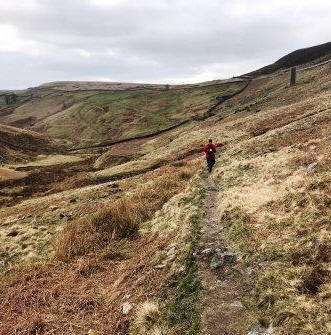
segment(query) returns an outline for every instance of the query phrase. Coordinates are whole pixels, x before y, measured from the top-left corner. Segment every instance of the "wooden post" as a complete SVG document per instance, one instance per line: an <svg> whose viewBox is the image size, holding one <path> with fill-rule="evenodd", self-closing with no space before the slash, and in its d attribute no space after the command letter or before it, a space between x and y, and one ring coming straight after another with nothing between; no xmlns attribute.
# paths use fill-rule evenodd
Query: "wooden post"
<svg viewBox="0 0 331 335"><path fill-rule="evenodd" d="M292 86L296 84L296 67L292 67L290 73L291 73L290 80L290 86Z"/></svg>

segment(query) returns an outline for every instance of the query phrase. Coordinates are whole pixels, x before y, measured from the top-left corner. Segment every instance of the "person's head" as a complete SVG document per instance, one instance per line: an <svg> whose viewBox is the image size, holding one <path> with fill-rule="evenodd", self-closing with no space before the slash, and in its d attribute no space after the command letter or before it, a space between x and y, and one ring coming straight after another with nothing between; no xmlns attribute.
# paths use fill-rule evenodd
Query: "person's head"
<svg viewBox="0 0 331 335"><path fill-rule="evenodd" d="M207 141L210 143L212 143L212 139L211 138Z"/></svg>

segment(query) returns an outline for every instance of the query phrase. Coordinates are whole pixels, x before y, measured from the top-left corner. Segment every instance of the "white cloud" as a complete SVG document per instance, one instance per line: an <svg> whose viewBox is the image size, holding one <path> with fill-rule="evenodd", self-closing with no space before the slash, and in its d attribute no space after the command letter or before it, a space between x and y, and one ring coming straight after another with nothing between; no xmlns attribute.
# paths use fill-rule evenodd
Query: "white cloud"
<svg viewBox="0 0 331 335"><path fill-rule="evenodd" d="M37 56L42 53L42 48L37 41L30 40L26 40L19 37L18 30L15 26L13 26L6 24L0 24L0 51L11 52L21 52Z"/></svg>
<svg viewBox="0 0 331 335"><path fill-rule="evenodd" d="M91 52L84 49L77 49L77 52L80 56L85 57L91 57L92 53Z"/></svg>

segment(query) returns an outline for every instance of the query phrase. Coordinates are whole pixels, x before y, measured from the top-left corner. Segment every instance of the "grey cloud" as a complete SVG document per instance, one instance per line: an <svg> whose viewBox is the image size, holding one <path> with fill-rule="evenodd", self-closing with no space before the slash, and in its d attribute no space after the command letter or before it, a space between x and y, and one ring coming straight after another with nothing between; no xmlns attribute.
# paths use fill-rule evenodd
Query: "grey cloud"
<svg viewBox="0 0 331 335"><path fill-rule="evenodd" d="M110 78L117 81L159 82L171 78L194 78L199 72L217 68L214 79L224 76L232 76L231 69L245 72L273 61L294 49L321 43L328 41L330 28L329 18L331 13L331 5L327 0L316 3L311 0L287 2L283 0L267 2L275 8L270 12L264 0L227 0L223 1L209 0L167 0L115 1L113 5L100 6L89 0L40 0L22 10L19 7L19 0L11 0L18 5L0 5L0 23L16 27L18 34L18 38L35 42L41 52L36 54L22 50L10 52L0 51L1 68L0 73L0 88L11 88L35 85L41 82L66 79L77 80L100 78ZM78 48L91 53L90 58L79 54Z"/></svg>

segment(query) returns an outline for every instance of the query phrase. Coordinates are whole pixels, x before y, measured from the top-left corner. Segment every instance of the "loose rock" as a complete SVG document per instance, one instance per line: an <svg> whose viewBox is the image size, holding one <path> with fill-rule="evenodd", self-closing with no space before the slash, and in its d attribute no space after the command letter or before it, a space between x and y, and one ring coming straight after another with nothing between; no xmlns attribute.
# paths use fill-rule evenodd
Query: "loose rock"
<svg viewBox="0 0 331 335"><path fill-rule="evenodd" d="M264 327L258 323L254 325L247 335L272 335L274 332L274 330L272 326L268 327L269 328Z"/></svg>
<svg viewBox="0 0 331 335"><path fill-rule="evenodd" d="M66 221L72 220L73 218L73 214L72 212L69 212L65 213L60 213L60 218L64 218L68 220Z"/></svg>
<svg viewBox="0 0 331 335"><path fill-rule="evenodd" d="M134 307L133 304L129 303L130 302L125 302L122 307L122 311L123 315L125 315L129 314L129 313L132 309Z"/></svg>
<svg viewBox="0 0 331 335"><path fill-rule="evenodd" d="M306 171L306 175L307 175L313 172L315 169L317 165L317 163L315 162L310 164L309 164Z"/></svg>
<svg viewBox="0 0 331 335"><path fill-rule="evenodd" d="M224 262L224 260L222 254L218 253L216 253L212 258L210 265L210 267L213 271L214 270L222 266Z"/></svg>
<svg viewBox="0 0 331 335"><path fill-rule="evenodd" d="M215 251L215 253L212 258L210 265L211 270L212 269L216 269L220 267L225 264L232 264L236 261L235 260L236 257L234 253L228 251L224 252L223 253L219 251Z"/></svg>
<svg viewBox="0 0 331 335"><path fill-rule="evenodd" d="M243 308L243 303L242 305L241 301L237 300L230 304L231 307L238 308Z"/></svg>

